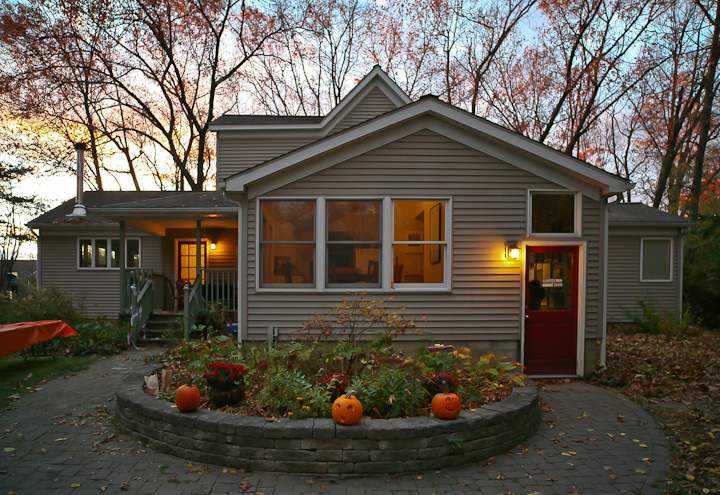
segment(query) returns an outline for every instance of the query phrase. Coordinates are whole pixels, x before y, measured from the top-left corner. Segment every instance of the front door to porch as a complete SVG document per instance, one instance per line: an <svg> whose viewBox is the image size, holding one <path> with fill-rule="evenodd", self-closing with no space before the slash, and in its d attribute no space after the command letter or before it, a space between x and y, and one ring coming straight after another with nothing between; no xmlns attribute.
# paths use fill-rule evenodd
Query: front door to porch
<svg viewBox="0 0 720 495"><path fill-rule="evenodd" d="M178 262L177 271L177 281L179 287L182 283L183 288L186 283L193 283L197 276L197 241L178 241L178 254L177 258ZM204 269L207 265L206 241L200 243L201 250L200 257L200 268Z"/></svg>
<svg viewBox="0 0 720 495"><path fill-rule="evenodd" d="M524 363L528 375L575 375L577 371L578 264L579 247L575 246L528 246L526 260L525 300Z"/></svg>

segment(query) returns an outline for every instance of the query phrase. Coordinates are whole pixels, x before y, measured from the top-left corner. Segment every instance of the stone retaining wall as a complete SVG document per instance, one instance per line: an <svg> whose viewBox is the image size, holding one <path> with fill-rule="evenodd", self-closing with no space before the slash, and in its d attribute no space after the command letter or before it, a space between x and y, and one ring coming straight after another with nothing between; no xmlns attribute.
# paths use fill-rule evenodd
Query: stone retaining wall
<svg viewBox="0 0 720 495"><path fill-rule="evenodd" d="M456 420L442 420L431 417L420 417L385 420L369 419L352 426L337 425L332 419L313 419L269 421L259 417L241 416L205 410L188 413L180 412L169 403L147 395L142 389L143 377L157 369L156 365L146 367L125 379L117 391L119 423L153 449L194 461L236 468L263 471L345 475L415 472L444 468L477 462L507 451L532 435L537 429L540 418L537 391L534 386L516 387L511 396L501 402L470 411L463 411Z"/></svg>

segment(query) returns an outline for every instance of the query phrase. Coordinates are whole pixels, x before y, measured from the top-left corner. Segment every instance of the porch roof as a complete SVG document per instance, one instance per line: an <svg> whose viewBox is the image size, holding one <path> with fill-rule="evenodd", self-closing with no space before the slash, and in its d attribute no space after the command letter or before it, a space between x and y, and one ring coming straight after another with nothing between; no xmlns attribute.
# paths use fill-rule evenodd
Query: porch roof
<svg viewBox="0 0 720 495"><path fill-rule="evenodd" d="M195 219L227 217L237 217L237 207L225 199L222 191L202 191L198 192L176 191L88 191L84 193L83 201L87 211L87 217L68 217L72 212L76 202L74 198L39 216L28 223L29 228L70 225L76 226L81 225L108 226L117 225L119 220L130 219L154 219L166 217L177 219Z"/></svg>
<svg viewBox="0 0 720 495"><path fill-rule="evenodd" d="M609 227L618 226L634 226L657 227L684 227L688 228L693 225L693 222L673 214L656 209L641 203L611 203L608 208L609 213L608 218Z"/></svg>

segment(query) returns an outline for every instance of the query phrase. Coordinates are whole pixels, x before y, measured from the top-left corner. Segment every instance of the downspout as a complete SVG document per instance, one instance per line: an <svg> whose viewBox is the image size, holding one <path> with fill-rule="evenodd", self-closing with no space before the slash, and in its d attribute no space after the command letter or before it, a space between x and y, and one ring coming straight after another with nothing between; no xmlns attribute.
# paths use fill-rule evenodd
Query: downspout
<svg viewBox="0 0 720 495"><path fill-rule="evenodd" d="M127 282L125 246L126 230L125 221L121 220L119 223L120 228L119 255L120 281L121 289L120 300L120 312L124 313L127 307Z"/></svg>
<svg viewBox="0 0 720 495"><path fill-rule="evenodd" d="M608 198L604 197L603 222L603 286L602 295L603 299L602 303L601 334L601 338L599 362L599 368L602 369L606 367L607 328L607 305L608 283L608 264L609 256L608 252L609 242L609 209Z"/></svg>
<svg viewBox="0 0 720 495"><path fill-rule="evenodd" d="M247 224L247 203L246 196L243 196L242 201L238 201L228 196L226 191L223 189L224 199L238 206L238 267L236 284L237 284L237 308L238 313L237 317L238 331L237 330L238 345L243 346L247 336L246 314L247 314L245 301L246 299L245 291L246 287L246 272L245 268L246 264L245 255L246 257L245 235L244 228Z"/></svg>
<svg viewBox="0 0 720 495"><path fill-rule="evenodd" d="M202 268L201 264L202 256L201 248L202 244L201 229L201 221L199 218L196 222L196 281L199 277L202 284Z"/></svg>

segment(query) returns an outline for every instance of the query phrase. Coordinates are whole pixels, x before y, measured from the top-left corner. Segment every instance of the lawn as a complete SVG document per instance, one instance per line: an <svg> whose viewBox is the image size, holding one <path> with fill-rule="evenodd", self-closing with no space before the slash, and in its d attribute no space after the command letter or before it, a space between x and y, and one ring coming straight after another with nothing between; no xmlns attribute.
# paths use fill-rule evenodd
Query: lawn
<svg viewBox="0 0 720 495"><path fill-rule="evenodd" d="M654 415L673 445L671 482L670 493L691 494L720 494L720 331L695 330L678 335L654 335L630 332L616 328L609 331L607 342L607 368L597 373L596 383L617 388L634 399Z"/></svg>
<svg viewBox="0 0 720 495"><path fill-rule="evenodd" d="M77 372L86 368L98 359L97 355L74 357L63 357L55 359L48 357L25 359L17 355L0 357L0 410L7 408L24 393L32 390L50 380Z"/></svg>

